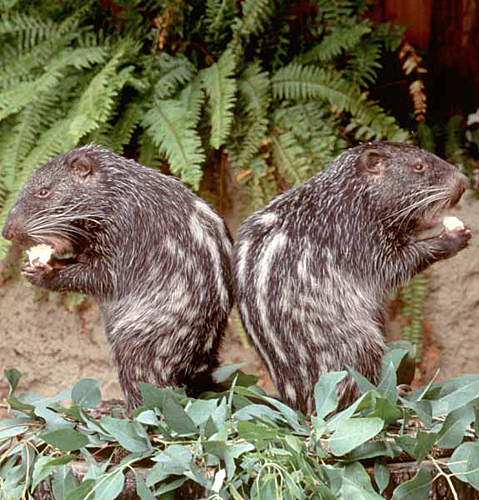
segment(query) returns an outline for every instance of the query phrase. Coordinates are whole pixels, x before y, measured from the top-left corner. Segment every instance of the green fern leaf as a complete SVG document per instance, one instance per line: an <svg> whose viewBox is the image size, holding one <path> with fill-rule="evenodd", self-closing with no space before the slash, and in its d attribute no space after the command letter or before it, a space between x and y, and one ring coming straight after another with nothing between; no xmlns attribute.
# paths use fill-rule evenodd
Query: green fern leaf
<svg viewBox="0 0 479 500"><path fill-rule="evenodd" d="M324 37L322 41L316 45L307 53L299 57L297 61L304 64L312 62L323 61L329 61L343 53L349 51L359 43L363 36L371 32L371 23L367 19L357 24L340 29L336 29Z"/></svg>
<svg viewBox="0 0 479 500"><path fill-rule="evenodd" d="M160 168L162 159L159 162L159 156L160 156L158 148L148 134L149 133L144 132L139 138L140 151L138 159L138 162L143 165L153 168Z"/></svg>
<svg viewBox="0 0 479 500"><path fill-rule="evenodd" d="M272 88L274 97L294 100L325 99L341 110L346 109L353 93L355 89L351 84L330 70L309 66L304 66L296 63L292 63L277 71L272 80Z"/></svg>
<svg viewBox="0 0 479 500"><path fill-rule="evenodd" d="M127 49L131 48L130 42L125 42L118 49L109 61L98 74L94 76L87 88L83 93L70 114L70 125L69 134L73 141L77 144L82 137L96 128L102 123L106 122L110 116L114 105L114 99L123 86L127 83L133 71L133 66L127 67L118 72L118 68Z"/></svg>
<svg viewBox="0 0 479 500"><path fill-rule="evenodd" d="M307 169L309 165L305 152L293 134L289 132L282 132L279 137L272 135L273 150L275 162L283 176L290 185L298 185L304 180L299 173L302 169Z"/></svg>
<svg viewBox="0 0 479 500"><path fill-rule="evenodd" d="M260 65L256 63L247 66L247 67L238 80L238 89L244 102L245 113L250 113L257 116L261 115L265 116L270 103L270 89L271 91L269 74L266 72L261 70Z"/></svg>
<svg viewBox="0 0 479 500"><path fill-rule="evenodd" d="M211 41L214 45L219 46L223 44L230 35L231 29L231 23L238 12L237 6L235 0L206 0L205 20L204 20L206 29L205 38Z"/></svg>
<svg viewBox="0 0 479 500"><path fill-rule="evenodd" d="M110 138L109 147L117 153L122 154L125 145L129 143L135 130L142 120L145 114L142 105L138 102L132 101L134 102L129 103L126 109L121 114L118 120L115 124L110 133L109 140Z"/></svg>
<svg viewBox="0 0 479 500"><path fill-rule="evenodd" d="M265 29L265 22L271 15L273 11L270 0L244 0L241 4L242 10L240 35L244 36L248 36L259 33Z"/></svg>
<svg viewBox="0 0 479 500"><path fill-rule="evenodd" d="M180 92L179 99L185 106L187 118L192 124L196 125L200 119L205 101L205 96L200 75L198 75L195 79Z"/></svg>
<svg viewBox="0 0 479 500"><path fill-rule="evenodd" d="M242 121L243 127L247 131L243 134L237 134L230 149L234 146L237 151L235 157L235 161L239 168L246 168L249 163L258 151L265 138L269 123L268 114L268 109L271 101L270 92L270 81L268 73L261 71L259 64L253 64L248 66L239 79L238 83L239 97L241 108L245 115Z"/></svg>
<svg viewBox="0 0 479 500"><path fill-rule="evenodd" d="M168 158L172 172L179 175L183 182L192 185L194 189L198 189L202 174L201 168L205 158L200 138L192 123L188 120L185 107L181 101L175 100L162 100L146 113L143 122L150 136L161 152Z"/></svg>
<svg viewBox="0 0 479 500"><path fill-rule="evenodd" d="M195 74L195 69L192 63L190 63L186 57L182 56L174 57L166 53L162 53L159 59L159 73L155 87L155 97L158 99L163 99L171 97L176 91L180 87L192 80Z"/></svg>
<svg viewBox="0 0 479 500"><path fill-rule="evenodd" d="M227 50L216 63L201 72L205 91L209 98L209 102L211 110L211 118L210 120L212 129L210 143L215 149L219 149L225 142L230 132L234 116L232 110L236 101L236 82L234 78L235 64L235 60L232 53Z"/></svg>

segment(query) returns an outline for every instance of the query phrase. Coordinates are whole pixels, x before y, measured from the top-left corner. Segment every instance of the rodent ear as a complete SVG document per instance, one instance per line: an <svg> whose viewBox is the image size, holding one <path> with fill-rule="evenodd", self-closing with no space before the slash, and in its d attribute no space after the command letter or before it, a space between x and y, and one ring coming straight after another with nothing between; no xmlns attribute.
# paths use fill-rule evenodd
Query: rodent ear
<svg viewBox="0 0 479 500"><path fill-rule="evenodd" d="M67 163L67 167L76 175L80 177L86 177L92 174L94 167L94 161L89 155L84 152L77 152L69 157L68 156Z"/></svg>
<svg viewBox="0 0 479 500"><path fill-rule="evenodd" d="M362 170L366 171L373 174L378 175L384 171L385 159L386 158L384 154L378 151L373 149L366 150L360 157L359 162Z"/></svg>

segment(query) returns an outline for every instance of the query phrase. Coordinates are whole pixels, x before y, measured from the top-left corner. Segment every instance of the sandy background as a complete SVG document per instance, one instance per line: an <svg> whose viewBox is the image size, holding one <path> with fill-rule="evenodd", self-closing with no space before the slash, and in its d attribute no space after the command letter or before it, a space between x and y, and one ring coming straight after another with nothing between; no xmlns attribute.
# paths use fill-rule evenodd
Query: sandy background
<svg viewBox="0 0 479 500"><path fill-rule="evenodd" d="M68 388L82 378L96 378L102 382L102 395L107 398L121 397L121 392L114 369L110 362L109 351L96 305L89 301L80 309L69 310L64 296L60 294L48 294L34 289L20 276L14 275L0 281L0 370L16 368L23 374L20 384L20 391L35 391L45 396L55 394L61 389ZM441 367L440 379L445 380L463 373L479 373L479 201L466 193L461 202L461 206L450 212L470 226L474 235L470 247L451 260L441 262L430 268L429 295L426 312L427 316L427 345L426 352L427 374L434 372L437 366ZM222 355L224 363L246 362L244 371L260 375L263 384L270 393L273 389L253 348L245 348L238 334L229 332L223 346ZM7 383L0 379L0 399L7 395ZM390 328L391 337L398 337L392 322Z"/></svg>

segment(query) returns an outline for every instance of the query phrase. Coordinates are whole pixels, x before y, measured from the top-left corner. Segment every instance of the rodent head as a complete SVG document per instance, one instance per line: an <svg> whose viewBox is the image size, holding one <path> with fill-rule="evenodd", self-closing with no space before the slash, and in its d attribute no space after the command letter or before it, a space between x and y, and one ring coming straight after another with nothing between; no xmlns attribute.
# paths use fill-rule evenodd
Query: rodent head
<svg viewBox="0 0 479 500"><path fill-rule="evenodd" d="M104 178L104 174L94 156L95 148L85 147L74 150L57 157L35 171L27 181L10 211L2 233L4 237L24 247L45 243L54 247L56 254L70 252L87 244L91 230L101 225L102 214L93 201L91 194L100 189Z"/></svg>
<svg viewBox="0 0 479 500"><path fill-rule="evenodd" d="M368 191L379 213L380 218L388 228L400 229L406 232L416 232L433 227L438 223L437 216L443 209L454 206L460 199L468 184L467 178L456 168L433 154L412 145L385 141L366 144L355 148L357 152L356 171L368 183Z"/></svg>

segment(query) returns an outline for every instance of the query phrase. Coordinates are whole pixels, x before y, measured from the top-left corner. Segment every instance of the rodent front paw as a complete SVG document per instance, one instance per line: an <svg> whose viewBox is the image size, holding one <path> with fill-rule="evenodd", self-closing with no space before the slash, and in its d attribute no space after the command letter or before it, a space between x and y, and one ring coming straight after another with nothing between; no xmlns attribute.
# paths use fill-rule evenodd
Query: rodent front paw
<svg viewBox="0 0 479 500"><path fill-rule="evenodd" d="M43 263L36 261L32 264L27 265L23 268L22 273L27 279L31 283L37 286L43 286L43 285L48 274L52 272L53 268L48 264Z"/></svg>
<svg viewBox="0 0 479 500"><path fill-rule="evenodd" d="M448 241L448 253L451 257L468 246L470 240L472 236L472 231L466 226L462 226L464 227L459 227L452 230L446 230L441 233L440 238L444 241Z"/></svg>

